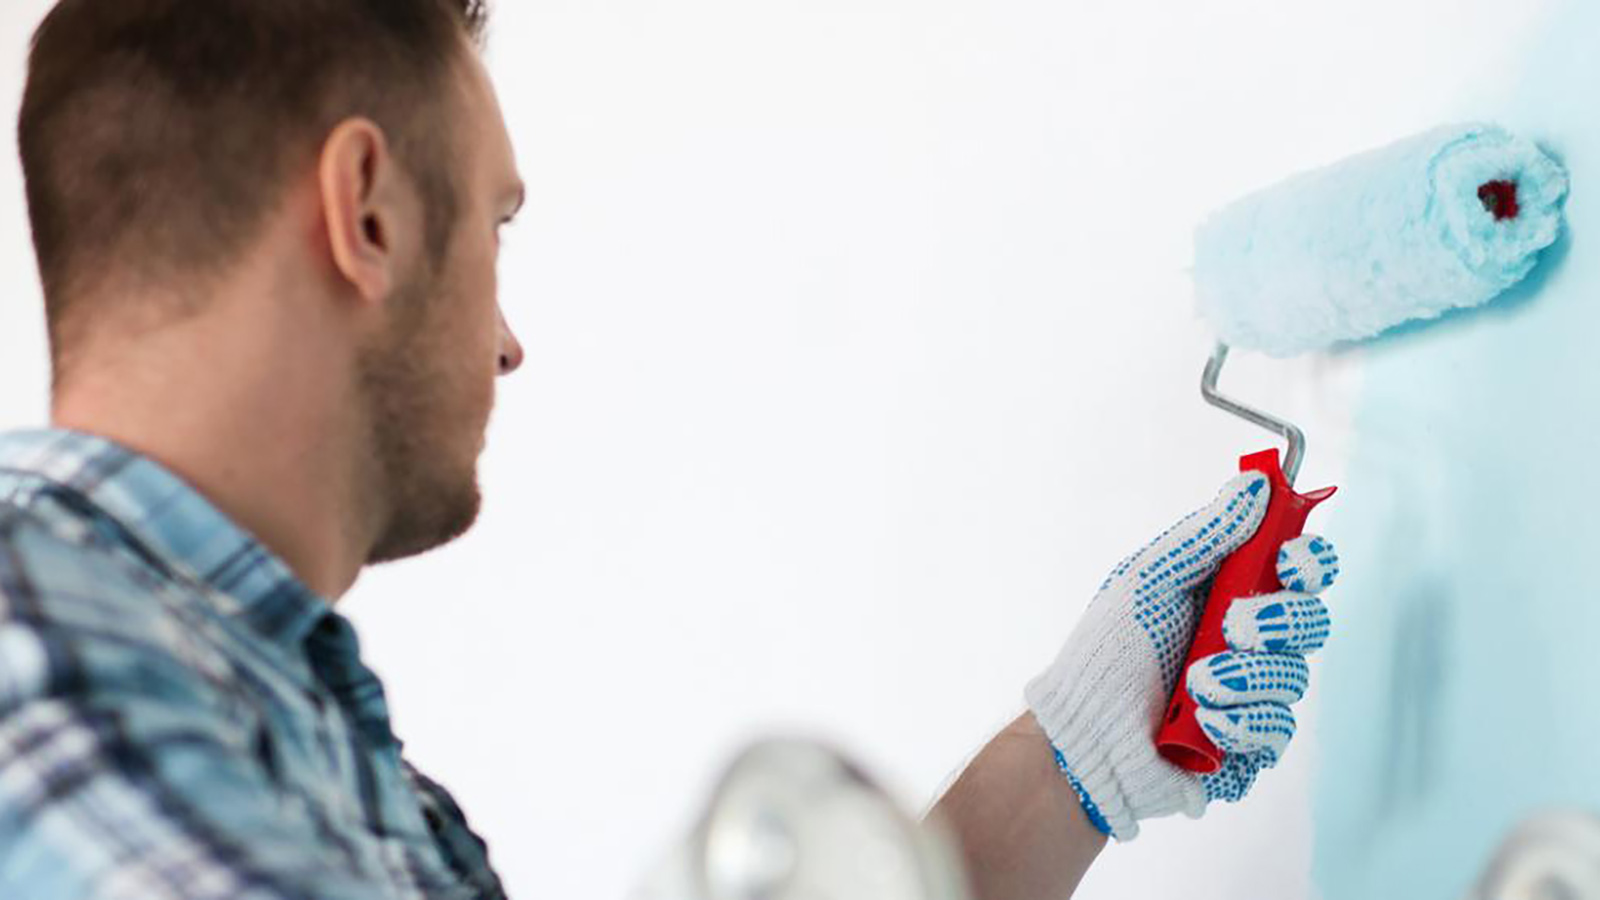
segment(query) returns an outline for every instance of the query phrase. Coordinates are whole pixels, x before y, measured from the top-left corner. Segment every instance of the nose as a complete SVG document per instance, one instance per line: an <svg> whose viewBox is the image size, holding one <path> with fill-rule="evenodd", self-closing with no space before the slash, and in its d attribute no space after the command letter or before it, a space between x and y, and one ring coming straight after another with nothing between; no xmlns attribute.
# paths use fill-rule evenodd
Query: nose
<svg viewBox="0 0 1600 900"><path fill-rule="evenodd" d="M499 375L504 376L512 374L521 366L524 360L524 349L506 322L503 311L498 311L498 365Z"/></svg>

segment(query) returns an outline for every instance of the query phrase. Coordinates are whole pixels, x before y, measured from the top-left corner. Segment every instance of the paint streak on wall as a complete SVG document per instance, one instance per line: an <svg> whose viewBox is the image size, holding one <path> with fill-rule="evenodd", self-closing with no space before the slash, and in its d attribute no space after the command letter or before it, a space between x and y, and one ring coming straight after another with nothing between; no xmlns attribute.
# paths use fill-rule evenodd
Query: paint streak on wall
<svg viewBox="0 0 1600 900"><path fill-rule="evenodd" d="M1367 381L1347 490L1327 532L1340 538L1348 575L1323 668L1315 875L1326 900L1461 897L1507 830L1535 811L1552 807L1600 810L1600 645L1600 465L1600 263L1586 243L1597 231L1594 186L1600 183L1600 106L1592 98L1600 77L1600 4L1575 0L1561 7L1504 99L1462 108L1462 118L1491 118L1535 140L1566 163L1572 175L1568 236L1549 252L1533 279L1491 307L1404 332L1365 349Z"/></svg>

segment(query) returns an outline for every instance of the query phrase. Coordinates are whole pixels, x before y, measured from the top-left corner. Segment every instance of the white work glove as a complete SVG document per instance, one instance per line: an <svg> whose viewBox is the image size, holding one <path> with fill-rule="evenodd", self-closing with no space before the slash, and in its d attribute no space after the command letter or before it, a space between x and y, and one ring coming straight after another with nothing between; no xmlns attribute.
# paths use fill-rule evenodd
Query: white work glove
<svg viewBox="0 0 1600 900"><path fill-rule="evenodd" d="M1224 559L1253 536L1267 509L1271 488L1266 476L1248 472L1230 481L1211 505L1186 518L1111 572L1053 665L1027 686L1026 699L1094 825L1122 842L1135 838L1141 820L1182 812L1197 819L1211 800L1237 801L1248 791L1260 769L1276 765L1295 729L1289 706L1303 695L1307 681L1305 655L1321 647L1328 633L1328 611L1315 595L1333 583L1338 559L1325 539L1309 535L1284 544L1277 569L1286 591L1234 602L1223 624L1230 651L1198 660L1185 674L1185 685L1200 705L1196 718L1225 756L1219 772L1201 777L1170 764L1158 754L1154 740L1186 658L1214 573Z"/></svg>

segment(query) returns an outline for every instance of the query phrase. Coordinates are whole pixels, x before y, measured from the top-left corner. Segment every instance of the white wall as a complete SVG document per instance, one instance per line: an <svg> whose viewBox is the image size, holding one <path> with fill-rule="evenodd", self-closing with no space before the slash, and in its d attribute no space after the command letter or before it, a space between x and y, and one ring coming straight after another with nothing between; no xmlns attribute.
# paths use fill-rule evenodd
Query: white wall
<svg viewBox="0 0 1600 900"><path fill-rule="evenodd" d="M1500 71L1545 3L1473 0L1043 2L1039 0L678 0L502 2L490 55L531 194L524 222L510 233L502 269L506 310L529 350L526 368L504 386L482 473L489 501L478 529L455 547L368 575L349 600L413 758L457 791L517 897L619 897L690 815L717 769L745 738L777 729L830 736L924 803L990 731L1020 709L1020 686L1051 657L1110 564L1211 492L1260 437L1201 405L1194 389L1209 341L1187 306L1188 233L1204 212L1245 190L1424 127ZM1082 897L1307 897L1313 732L1243 806L1149 828L1139 842L1107 851ZM42 332L16 163L0 163L0 269L11 274L0 316L0 427L34 423L44 414ZM1305 419L1314 441L1304 484L1338 479L1354 364L1243 359L1228 379L1239 393ZM26 35L48 3L8 0L0 14L0 112L12 121Z"/></svg>

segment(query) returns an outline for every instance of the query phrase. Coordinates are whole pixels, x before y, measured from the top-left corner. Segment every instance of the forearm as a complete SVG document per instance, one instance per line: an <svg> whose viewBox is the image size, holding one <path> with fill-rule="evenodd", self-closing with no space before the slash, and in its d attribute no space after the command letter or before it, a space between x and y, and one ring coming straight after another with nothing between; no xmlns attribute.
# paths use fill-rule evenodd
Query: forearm
<svg viewBox="0 0 1600 900"><path fill-rule="evenodd" d="M958 840L976 900L1064 900L1072 895L1083 876L1107 841L1089 822L1069 781L1057 769L1053 749L1029 712L1012 723L980 753L935 807L932 815L944 822Z"/></svg>

